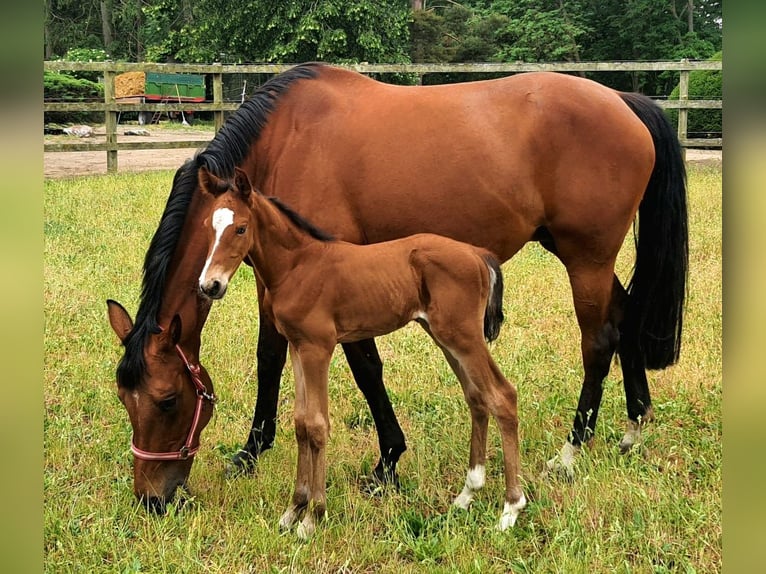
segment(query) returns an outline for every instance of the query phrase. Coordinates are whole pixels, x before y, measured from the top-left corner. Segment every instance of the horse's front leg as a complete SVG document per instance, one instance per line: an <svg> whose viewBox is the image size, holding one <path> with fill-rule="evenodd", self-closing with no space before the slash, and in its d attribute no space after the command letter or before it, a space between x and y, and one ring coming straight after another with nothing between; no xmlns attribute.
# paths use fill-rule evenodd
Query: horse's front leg
<svg viewBox="0 0 766 574"><path fill-rule="evenodd" d="M273 324L264 313L260 313L257 349L257 398L251 428L244 446L231 460L232 468L235 472L248 472L254 470L258 456L264 451L272 447L275 439L277 410L281 376L286 361L287 349L287 340L279 334Z"/></svg>
<svg viewBox="0 0 766 574"><path fill-rule="evenodd" d="M380 459L373 473L373 477L377 482L398 484L396 466L401 455L406 449L405 436L400 426L384 386L382 373L383 367L374 339L368 339L357 342L342 344L342 346L356 383L366 399L372 415L378 436L380 452Z"/></svg>

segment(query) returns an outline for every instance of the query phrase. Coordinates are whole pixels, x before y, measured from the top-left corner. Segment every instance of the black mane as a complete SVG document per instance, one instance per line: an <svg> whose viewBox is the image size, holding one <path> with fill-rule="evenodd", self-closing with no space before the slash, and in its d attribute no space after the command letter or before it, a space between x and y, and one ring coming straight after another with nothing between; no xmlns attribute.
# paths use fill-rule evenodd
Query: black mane
<svg viewBox="0 0 766 574"><path fill-rule="evenodd" d="M279 209L296 227L305 232L313 238L324 242L336 240L333 236L317 227L305 218L296 212L276 197L270 196L266 198Z"/></svg>
<svg viewBox="0 0 766 574"><path fill-rule="evenodd" d="M229 178L233 176L235 167L245 159L253 143L257 141L280 97L296 80L316 78L320 64L309 63L294 67L272 78L262 86L230 116L208 146L182 165L175 174L171 191L159 224L145 255L141 296L134 327L124 342L125 352L117 368L117 381L122 387L133 388L139 383L146 369L143 350L148 336L160 332L157 317L162 301L167 271L181 233L192 197L198 185L197 176L198 168L204 166L219 177Z"/></svg>

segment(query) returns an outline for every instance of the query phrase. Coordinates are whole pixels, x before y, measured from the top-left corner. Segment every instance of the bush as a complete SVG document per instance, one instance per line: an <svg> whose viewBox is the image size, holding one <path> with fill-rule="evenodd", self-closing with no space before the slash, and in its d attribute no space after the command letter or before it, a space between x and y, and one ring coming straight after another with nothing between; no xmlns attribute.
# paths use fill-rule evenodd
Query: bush
<svg viewBox="0 0 766 574"><path fill-rule="evenodd" d="M103 86L99 83L87 79L77 78L67 73L49 72L44 72L44 97L45 101L72 102L103 101ZM44 112L44 122L65 124L70 123L98 123L103 122L103 112Z"/></svg>
<svg viewBox="0 0 766 574"><path fill-rule="evenodd" d="M689 73L689 86L688 91L690 99L706 99L710 100L722 98L722 72L711 70L700 70ZM705 137L708 133L717 136L722 133L722 110L701 109L703 110L689 110L687 128L687 133L692 136ZM672 122L677 125L678 117L678 110L668 110L668 115ZM671 93L669 100L679 100L679 86L677 85ZM718 52L710 60L722 60L722 52Z"/></svg>

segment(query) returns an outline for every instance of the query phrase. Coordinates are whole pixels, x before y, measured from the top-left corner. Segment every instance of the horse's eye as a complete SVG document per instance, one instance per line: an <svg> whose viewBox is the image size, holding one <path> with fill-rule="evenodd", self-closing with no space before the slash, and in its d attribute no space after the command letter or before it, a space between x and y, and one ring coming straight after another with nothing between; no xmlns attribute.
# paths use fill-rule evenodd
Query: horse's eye
<svg viewBox="0 0 766 574"><path fill-rule="evenodd" d="M246 226L240 226L236 228L236 234L239 235L243 235L246 231Z"/></svg>
<svg viewBox="0 0 766 574"><path fill-rule="evenodd" d="M167 412L171 410L176 406L177 402L177 397L174 396L163 400L157 403L158 407L164 412Z"/></svg>

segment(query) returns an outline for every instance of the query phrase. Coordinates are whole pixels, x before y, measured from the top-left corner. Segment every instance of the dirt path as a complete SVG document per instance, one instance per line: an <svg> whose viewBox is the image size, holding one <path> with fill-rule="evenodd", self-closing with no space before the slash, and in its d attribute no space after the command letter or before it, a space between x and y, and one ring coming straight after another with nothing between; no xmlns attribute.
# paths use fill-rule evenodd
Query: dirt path
<svg viewBox="0 0 766 574"><path fill-rule="evenodd" d="M107 173L106 151L97 152L44 152L44 178L58 178ZM197 151L193 147L184 149L132 150L118 152L118 172L134 172L158 170L174 170L179 167ZM160 126L122 126L118 126L118 142L155 142L201 140L211 140L214 134L212 129L204 129L184 128L177 126L170 129L164 129ZM44 143L97 143L106 142L104 128L96 128L93 137L81 139L73 136L45 136ZM126 135L125 131L146 130L151 135Z"/></svg>
<svg viewBox="0 0 766 574"><path fill-rule="evenodd" d="M106 174L106 152L44 152L44 178L60 178L87 175ZM134 172L158 170L174 170L181 166L184 161L192 157L196 150L191 148L158 150L122 151L118 152L118 171L123 172ZM118 141L175 141L211 139L213 135L212 129L207 130L176 127L167 130L160 126L145 126L141 127L128 125L118 127ZM722 150L687 150L687 161L691 163L703 163L715 165L722 165ZM103 128L97 128L93 137L83 140L70 136L45 136L45 143L72 142L105 142L105 136ZM151 134L144 136L125 135L126 130L146 129Z"/></svg>

